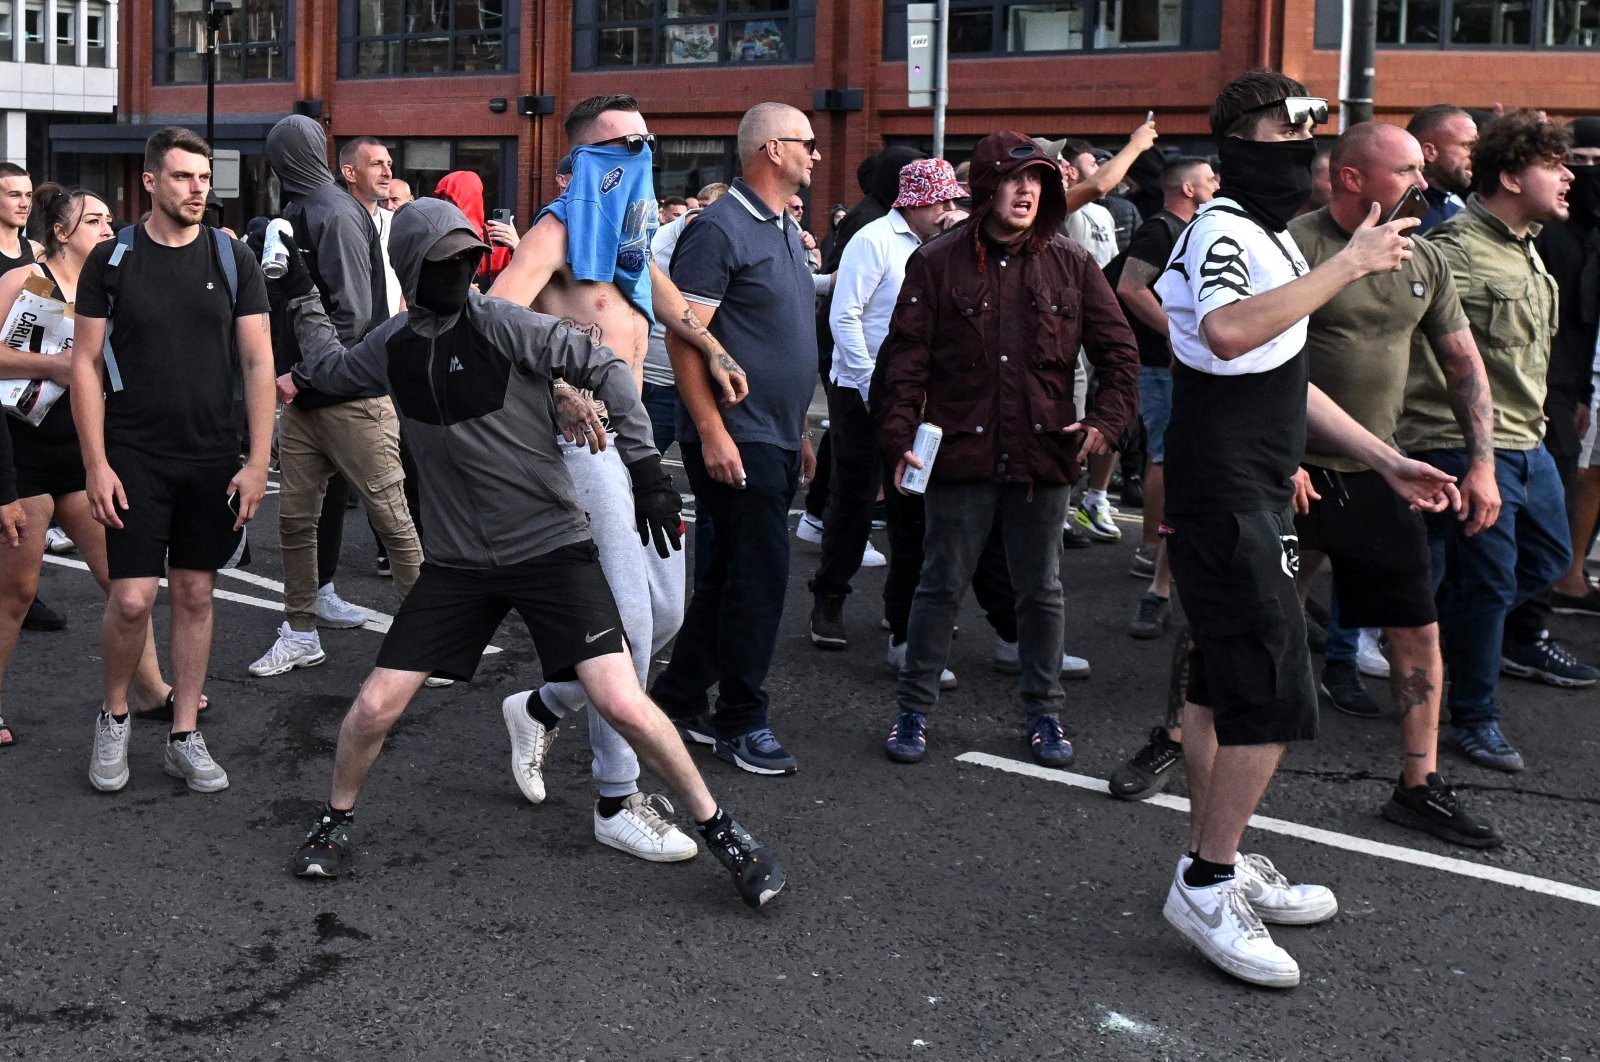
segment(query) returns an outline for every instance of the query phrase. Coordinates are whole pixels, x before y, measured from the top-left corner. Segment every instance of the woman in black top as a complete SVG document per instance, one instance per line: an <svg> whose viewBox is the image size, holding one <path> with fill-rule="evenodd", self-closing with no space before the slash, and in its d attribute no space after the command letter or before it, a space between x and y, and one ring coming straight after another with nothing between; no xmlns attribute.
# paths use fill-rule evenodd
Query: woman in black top
<svg viewBox="0 0 1600 1062"><path fill-rule="evenodd" d="M108 588L104 528L92 519L85 490L85 474L68 396L62 395L37 427L5 415L4 439L0 439L0 511L7 533L12 529L19 506L22 526L15 546L5 534L0 551L0 675L6 669L16 645L21 624L36 591L45 544L44 536L53 516L76 545L102 590ZM36 264L14 268L0 276L0 321L5 320L28 278L42 276L52 284L51 297L69 304L75 300L79 275L92 248L113 236L112 215L103 201L91 193L47 183L36 190L34 207L44 224L44 254ZM0 346L0 378L52 380L64 387L70 382L71 355L45 356ZM139 715L168 715L171 686L162 678L151 634L134 683ZM0 718L0 748L14 743L15 736Z"/></svg>

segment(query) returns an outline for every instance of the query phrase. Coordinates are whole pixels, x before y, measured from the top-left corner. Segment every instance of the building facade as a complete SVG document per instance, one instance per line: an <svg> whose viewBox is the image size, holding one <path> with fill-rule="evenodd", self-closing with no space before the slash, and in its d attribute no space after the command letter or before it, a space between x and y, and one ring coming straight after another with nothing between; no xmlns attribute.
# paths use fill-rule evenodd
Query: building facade
<svg viewBox="0 0 1600 1062"><path fill-rule="evenodd" d="M0 159L28 168L36 181L53 180L102 186L120 176L121 168L100 158L52 152L48 132L50 125L68 122L79 124L110 123L115 117L118 86L117 46L118 0L0 0Z"/></svg>
<svg viewBox="0 0 1600 1062"><path fill-rule="evenodd" d="M472 168L484 178L490 207L512 207L522 225L554 192L554 166L565 150L559 119L571 104L592 94L622 92L637 96L657 136L660 194L682 194L733 172L733 137L741 112L758 100L783 100L811 113L823 158L814 175L813 202L855 201L859 160L887 142L931 143L932 111L907 106L905 0L236 0L218 49L216 145L244 153L243 198L229 207L232 223L277 205L261 153L265 131L294 110L320 118L336 140L367 133L390 142L400 174L422 195L449 169ZM1337 97L1341 0L952 0L948 154L958 162L981 135L1006 126L1041 135L1078 135L1112 146L1154 110L1166 145L1209 149L1205 114L1216 89L1243 70L1266 65L1295 75L1319 95ZM1428 103L1535 105L1561 116L1600 110L1600 6L1585 0L1380 0L1377 113L1395 121ZM121 6L121 114L113 127L77 122L51 126L55 151L124 158L130 166L120 193L138 208L137 154L151 129L177 121L204 130L203 64L194 47L205 0L149 0ZM0 0L15 7L84 8L83 0Z"/></svg>

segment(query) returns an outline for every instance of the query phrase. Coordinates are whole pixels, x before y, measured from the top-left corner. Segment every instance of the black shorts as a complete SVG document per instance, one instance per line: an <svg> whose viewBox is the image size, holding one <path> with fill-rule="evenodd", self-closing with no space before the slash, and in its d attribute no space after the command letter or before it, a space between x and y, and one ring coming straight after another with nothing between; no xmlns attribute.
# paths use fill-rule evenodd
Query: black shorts
<svg viewBox="0 0 1600 1062"><path fill-rule="evenodd" d="M379 668L430 673L462 681L471 680L483 652L508 612L515 608L531 634L546 681L567 681L575 678L575 666L583 661L625 650L622 622L593 542L572 543L518 564L482 569L451 568L424 562L418 579L398 611L375 661Z"/></svg>
<svg viewBox="0 0 1600 1062"><path fill-rule="evenodd" d="M1213 711L1218 742L1228 746L1274 744L1315 738L1317 730L1317 700L1306 640L1306 631L1295 582L1299 556L1291 513L1243 512L1165 516L1169 564L1192 632L1188 701Z"/></svg>
<svg viewBox="0 0 1600 1062"><path fill-rule="evenodd" d="M244 548L244 531L234 529L236 500L230 501L229 484L242 467L237 457L193 463L155 457L130 449L108 449L107 460L122 484L129 508L118 513L124 528L105 530L109 573L111 579L161 577L171 568L213 572L236 563Z"/></svg>
<svg viewBox="0 0 1600 1062"><path fill-rule="evenodd" d="M16 463L17 492L19 499L47 495L57 499L86 490L86 477L80 451L73 447L68 449L50 448L31 454L24 460L20 455Z"/></svg>
<svg viewBox="0 0 1600 1062"><path fill-rule="evenodd" d="M1312 502L1309 514L1295 517L1302 550L1324 552L1331 562L1340 623L1345 627L1424 627L1437 621L1430 552L1425 521L1374 471L1342 473L1307 465L1320 499Z"/></svg>

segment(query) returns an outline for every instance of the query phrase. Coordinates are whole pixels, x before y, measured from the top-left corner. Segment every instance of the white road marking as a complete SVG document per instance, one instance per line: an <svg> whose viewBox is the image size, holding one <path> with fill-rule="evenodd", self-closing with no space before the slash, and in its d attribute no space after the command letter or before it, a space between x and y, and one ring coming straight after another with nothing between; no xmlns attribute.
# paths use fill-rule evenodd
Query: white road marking
<svg viewBox="0 0 1600 1062"><path fill-rule="evenodd" d="M1498 867L1411 849L1269 817L1257 815L1249 819L1249 826L1260 831L1284 835L1343 850L1477 879L1594 906L1600 907L1600 891L1502 869ZM969 752L955 758L959 761L1107 794L1106 780L979 752ZM1159 794L1140 803L1188 812L1189 801L1181 797Z"/></svg>

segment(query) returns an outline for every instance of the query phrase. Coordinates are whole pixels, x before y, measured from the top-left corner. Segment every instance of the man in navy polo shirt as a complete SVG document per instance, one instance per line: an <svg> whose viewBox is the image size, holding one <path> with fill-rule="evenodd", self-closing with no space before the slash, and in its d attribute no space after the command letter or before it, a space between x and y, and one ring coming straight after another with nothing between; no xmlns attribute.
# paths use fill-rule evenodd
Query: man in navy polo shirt
<svg viewBox="0 0 1600 1062"><path fill-rule="evenodd" d="M720 408L699 355L670 335L667 342L681 401L677 434L699 517L713 526L705 561L697 560L694 593L670 663L651 693L677 724L686 741L712 745L716 756L755 774L793 774L798 766L770 731L765 683L781 619L789 569L788 508L803 469L807 479L815 462L803 426L816 381L815 297L831 284L830 278L812 275L799 231L783 207L792 195L809 186L812 167L821 157L805 113L784 104L762 102L745 113L737 135L744 176L682 233L670 275L710 331L726 348L739 350L751 384L749 398L732 408ZM714 712L707 713L707 694L712 685L720 686Z"/></svg>

